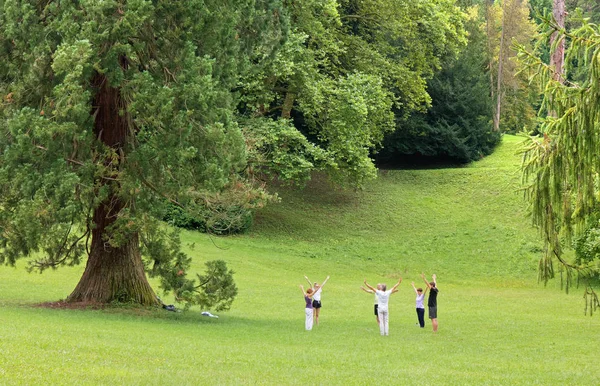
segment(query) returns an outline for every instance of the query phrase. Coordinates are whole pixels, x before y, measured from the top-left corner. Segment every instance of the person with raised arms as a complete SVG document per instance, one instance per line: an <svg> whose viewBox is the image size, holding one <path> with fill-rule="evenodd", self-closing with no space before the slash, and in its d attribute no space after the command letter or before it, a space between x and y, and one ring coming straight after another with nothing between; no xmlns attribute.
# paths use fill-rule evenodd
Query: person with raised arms
<svg viewBox="0 0 600 386"><path fill-rule="evenodd" d="M312 288L308 288L305 292L303 285L300 285L300 289L301 289L304 297L305 303L305 329L308 331L312 330L313 324L313 299L315 292ZM324 286L329 278L329 275L320 287L321 288Z"/></svg>
<svg viewBox="0 0 600 386"><path fill-rule="evenodd" d="M364 281L364 285L369 289L374 292L377 297L378 303L378 317L379 321L380 333L383 336L389 336L389 317L388 308L389 298L392 293L397 292L397 288L400 284L402 280L401 276L396 285L390 290L386 290L387 288L386 284L382 283L378 285L378 289L376 289L367 283L366 278Z"/></svg>
<svg viewBox="0 0 600 386"><path fill-rule="evenodd" d="M367 289L362 286L361 285L360 289L367 293L374 294L374 314L376 317L376 323L379 325L378 303L378 298L374 291L369 289ZM377 289L381 291L381 284L377 284ZM398 292L397 288L396 290L393 291L393 293Z"/></svg>
<svg viewBox="0 0 600 386"><path fill-rule="evenodd" d="M427 292L428 288L429 287L426 288L424 293L422 288L416 288L414 282L410 282L416 294L416 310L420 327L424 328L425 323L424 316L425 312L424 305L424 298Z"/></svg>
<svg viewBox="0 0 600 386"><path fill-rule="evenodd" d="M311 282L305 274L305 278L313 290L312 302L314 323L318 326L319 322L320 310L322 306L321 299L322 289L321 291L322 286L326 283L329 278L329 275L320 286L318 282Z"/></svg>
<svg viewBox="0 0 600 386"><path fill-rule="evenodd" d="M432 281L428 282L425 277L424 273L422 273L421 276L430 291L430 294L428 298L428 310L429 318L431 319L434 333L438 331L437 310L437 300L438 290L437 285L436 274L432 274Z"/></svg>

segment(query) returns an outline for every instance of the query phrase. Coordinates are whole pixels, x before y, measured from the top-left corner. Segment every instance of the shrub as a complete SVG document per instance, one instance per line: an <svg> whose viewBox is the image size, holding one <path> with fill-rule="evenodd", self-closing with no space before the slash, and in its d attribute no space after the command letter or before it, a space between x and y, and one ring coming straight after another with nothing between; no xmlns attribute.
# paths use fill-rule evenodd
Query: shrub
<svg viewBox="0 0 600 386"><path fill-rule="evenodd" d="M163 219L174 226L190 230L197 230L202 232L220 235L236 234L245 232L251 227L253 220L253 214L251 210L237 205L221 205L211 208L206 207L197 214L193 214L174 204L169 203Z"/></svg>

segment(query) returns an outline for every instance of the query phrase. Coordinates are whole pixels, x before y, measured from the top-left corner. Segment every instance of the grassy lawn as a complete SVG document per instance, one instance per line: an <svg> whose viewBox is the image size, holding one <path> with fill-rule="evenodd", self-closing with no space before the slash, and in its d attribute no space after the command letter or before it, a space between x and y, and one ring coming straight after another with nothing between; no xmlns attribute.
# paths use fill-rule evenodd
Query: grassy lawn
<svg viewBox="0 0 600 386"><path fill-rule="evenodd" d="M120 308L107 310L56 310L34 307L37 303L65 298L76 285L83 267L67 268L42 274L27 274L23 268L0 267L0 384L308 384L367 384L516 385L598 385L600 374L596 361L600 318L583 316L582 291L574 289L569 296L560 291L558 279L545 288L537 283L536 264L541 244L530 225L520 193L517 150L519 139L507 135L497 153L468 167L452 169L382 171L380 177L360 192L339 190L316 178L303 191L281 190L282 203L270 206L259 214L251 234L225 238L185 232L185 241L196 246L190 250L199 271L206 260L222 258L235 270L239 293L232 310L216 319L201 317L197 308L185 313ZM419 283L421 271L438 274L440 331L434 336L428 321L424 330L415 326L414 294L409 282ZM359 290L362 280L392 284L399 274L405 279L390 303L390 337L380 337L373 313L373 297ZM317 281L332 275L323 293L322 323L310 332L304 332L304 307L299 288L305 274Z"/></svg>

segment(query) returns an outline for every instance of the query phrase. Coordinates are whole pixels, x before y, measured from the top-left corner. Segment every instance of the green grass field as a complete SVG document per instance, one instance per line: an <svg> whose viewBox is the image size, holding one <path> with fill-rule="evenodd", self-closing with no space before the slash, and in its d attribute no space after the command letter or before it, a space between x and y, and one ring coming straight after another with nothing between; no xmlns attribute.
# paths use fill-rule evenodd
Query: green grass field
<svg viewBox="0 0 600 386"><path fill-rule="evenodd" d="M453 169L381 171L380 177L360 192L333 189L328 183L315 178L305 190L282 189L282 202L260 212L250 235L223 238L185 232L185 241L196 246L190 250L199 271L206 260L222 258L235 270L239 293L232 310L215 319L201 317L198 308L182 313L124 308L101 310L57 310L35 307L37 303L62 299L75 287L83 268L67 268L38 275L25 273L23 261L17 268L0 267L0 384L137 384L141 385L262 384L315 384L500 385L599 385L600 371L596 362L600 319L583 315L582 290L574 289L569 296L561 292L559 279L545 286L537 284L536 265L541 244L526 215L526 206L519 193L518 138L506 136L500 148L491 156L468 167ZM409 282L420 282L419 272L438 274L440 331L434 335L428 322L424 331L415 326L414 294ZM362 280L392 284L400 274L405 279L390 302L390 337L380 337L373 313L373 296L359 290ZM304 331L304 305L298 285L304 283L303 274L318 282L328 275L332 276L324 290L321 324L310 332Z"/></svg>

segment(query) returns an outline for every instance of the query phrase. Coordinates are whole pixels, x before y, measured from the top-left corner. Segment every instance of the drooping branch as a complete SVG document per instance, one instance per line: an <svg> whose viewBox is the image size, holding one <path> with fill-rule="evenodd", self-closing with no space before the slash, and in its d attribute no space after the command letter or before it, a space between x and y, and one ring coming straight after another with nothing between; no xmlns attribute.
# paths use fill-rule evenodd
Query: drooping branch
<svg viewBox="0 0 600 386"><path fill-rule="evenodd" d="M600 66L597 56L600 52L600 36L586 25L580 28L570 33L568 55L575 60L565 63L579 63L579 70L586 70L586 77L580 86L568 81L561 74L565 69L556 60L549 66L535 55L527 52L521 48L520 58L525 67L533 73L532 79L542 82L544 93L543 107L548 114L541 128L543 138L530 138L524 150L523 175L526 197L530 201L533 223L539 226L545 243L544 254L539 263L539 279L545 283L555 275L552 263L555 259L560 265L561 285L567 292L574 283L576 278L598 274L598 267L592 262L573 262L566 258L565 253L574 237L581 235L588 226L590 217L600 210L600 204L598 200L600 163L597 156L597 150L600 145L600 127L596 124L600 119L600 107L595 102L600 94L600 84L596 81ZM554 22L546 19L547 37L553 35L554 46L558 44L557 39L565 40L567 32ZM587 286L585 296L596 296L592 286Z"/></svg>
<svg viewBox="0 0 600 386"><path fill-rule="evenodd" d="M89 227L67 247L67 246L73 225L73 222L65 233L63 240L53 256L50 256L44 259L39 259L31 261L28 267L29 272L36 270L41 272L49 268L56 268L65 264L67 260L71 255L75 248L84 238L88 238L91 234Z"/></svg>

